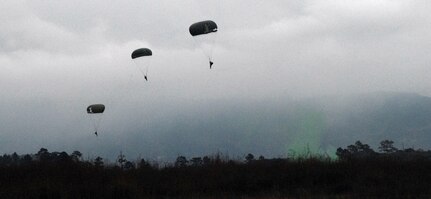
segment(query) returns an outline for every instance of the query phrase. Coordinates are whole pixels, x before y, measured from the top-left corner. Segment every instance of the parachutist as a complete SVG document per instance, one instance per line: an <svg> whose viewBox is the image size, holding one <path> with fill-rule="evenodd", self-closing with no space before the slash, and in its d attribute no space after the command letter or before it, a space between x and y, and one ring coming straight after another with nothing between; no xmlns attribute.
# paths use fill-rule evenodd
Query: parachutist
<svg viewBox="0 0 431 199"><path fill-rule="evenodd" d="M215 22L210 20L205 20L207 21L202 21L192 24L189 28L190 35L194 38L196 38L195 41L201 44L205 43L210 42L214 43L213 39L214 39L215 34L218 30L218 26ZM211 59L212 59L212 51L213 45L205 45L205 47L202 46L202 49L209 61L210 69L211 69L213 64L214 64ZM198 38L203 38L203 42L202 39L196 39Z"/></svg>
<svg viewBox="0 0 431 199"><path fill-rule="evenodd" d="M93 104L87 107L87 113L90 115L92 120L93 120L94 133L97 137L98 135L98 130L99 124L102 118L104 110L105 110L105 105L101 104Z"/></svg>
<svg viewBox="0 0 431 199"><path fill-rule="evenodd" d="M146 48L139 48L141 49L137 49L131 53L131 58L136 61L135 62L136 65L142 73L142 76L143 74L145 80L148 81L147 75L148 69L148 64L149 66L148 60L150 60L146 57L150 57L152 56L152 52L150 49Z"/></svg>

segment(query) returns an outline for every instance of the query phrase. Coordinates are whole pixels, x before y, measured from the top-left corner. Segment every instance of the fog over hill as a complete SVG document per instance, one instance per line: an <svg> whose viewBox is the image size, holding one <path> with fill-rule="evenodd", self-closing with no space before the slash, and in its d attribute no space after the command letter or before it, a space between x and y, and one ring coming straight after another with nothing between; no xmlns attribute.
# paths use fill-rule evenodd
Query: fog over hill
<svg viewBox="0 0 431 199"><path fill-rule="evenodd" d="M198 103L194 102L176 109L165 109L162 117L149 121L141 127L134 127L126 128L121 143L117 139L101 138L104 143L100 143L93 146L104 155L111 158L121 150L132 157L139 156L165 160L172 159L178 155L195 156L205 155L217 152L226 153L234 157L241 157L248 153L270 157L285 156L294 152L301 153L307 148L314 152L325 152L332 153L338 147L344 147L359 140L370 145L377 150L378 143L385 138L395 141L397 147L431 148L430 141L431 125L431 98L412 93L377 92L345 96L328 96L298 101L285 101L267 100L243 103L232 101L210 101ZM79 141L82 147L87 149L91 139Z"/></svg>
<svg viewBox="0 0 431 199"><path fill-rule="evenodd" d="M323 143L333 144L338 146L346 143L352 143L356 140L360 140L373 146L377 146L380 141L384 139L390 139L396 142L399 148L406 148L410 147L417 148L430 148L431 118L431 98L411 93L385 93L372 93L365 95L358 95L344 100L339 106L332 107L327 110L329 121L329 126L325 134L325 138Z"/></svg>
<svg viewBox="0 0 431 199"><path fill-rule="evenodd" d="M371 145L375 150L382 139L389 139L395 141L397 148L408 147L431 149L431 98L412 93L384 92L375 92L371 93L339 96L327 96L302 100L279 100L275 99L240 101L232 99L183 101L181 106L172 105L169 100L163 101L164 107L157 110L146 108L150 115L130 117L132 110L114 111L106 114L98 138L91 134L90 125L85 117L78 120L68 118L69 113L58 115L46 112L34 113L48 123L41 123L39 128L28 129L31 120L22 122L19 132L4 131L0 146L4 152L34 153L42 146L52 150L72 152L74 150L81 150L87 157L102 156L114 161L121 150L130 158L145 157L155 160L171 160L178 155L199 156L220 152L228 154L232 157L241 157L248 153L270 157L285 156L290 153L302 153L306 147L314 152L326 152L331 153L338 147L344 147L358 140ZM58 132L55 137L46 134L40 129L63 129L69 126L87 126L83 128L78 128L74 134ZM10 115L7 121L13 121L19 117L35 118L33 113L23 114L18 112ZM67 124L49 123L53 118L65 120ZM48 142L43 140L56 140L56 142ZM40 104L41 108L49 106ZM117 118L110 118L113 114Z"/></svg>
<svg viewBox="0 0 431 199"><path fill-rule="evenodd" d="M42 146L51 151L80 151L87 157L101 156L114 160L121 150L130 160L140 156L156 160L170 160L178 155L195 156L218 152L226 153L235 157L250 153L272 157L302 152L306 147L313 151L331 151L359 140L374 147L382 139L393 139L398 147L428 148L430 112L431 80L431 55L431 28L431 0L336 0L326 1L306 0L302 1L288 0L209 0L163 1L153 0L101 1L41 1L5 0L0 7L0 153L36 153ZM189 31L190 25L203 20L212 20L218 25L217 40L211 45L214 67L209 69L209 59L200 49L211 42L199 46ZM147 82L130 56L138 48L150 48L153 54ZM106 109L96 138L86 107L92 104L104 104Z"/></svg>

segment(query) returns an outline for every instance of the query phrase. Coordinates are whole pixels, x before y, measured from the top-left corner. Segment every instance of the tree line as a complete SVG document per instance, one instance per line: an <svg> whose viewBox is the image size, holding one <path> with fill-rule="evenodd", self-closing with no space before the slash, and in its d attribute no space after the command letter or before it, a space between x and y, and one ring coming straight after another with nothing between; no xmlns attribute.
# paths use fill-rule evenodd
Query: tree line
<svg viewBox="0 0 431 199"><path fill-rule="evenodd" d="M172 163L164 165L146 160L142 158L136 161L130 161L121 151L114 164L106 162L100 157L85 160L80 151L74 151L70 154L65 152L50 152L45 148L41 148L37 153L21 155L16 153L0 155L0 198L233 198L258 198L262 197L279 198L348 198L358 196L412 198L428 198L431 194L431 160L430 151L419 149L396 149L393 141L385 140L380 143L377 151L359 141L344 148L337 148L336 159L324 155L314 154L300 157L270 158L248 154L241 159L232 159L227 155L218 153L201 157L191 157L179 156Z"/></svg>
<svg viewBox="0 0 431 199"><path fill-rule="evenodd" d="M106 167L104 166L118 167L122 169L134 169L144 167L152 167L157 168L161 165L157 162L151 163L142 158L137 161L133 161L127 160L125 155L121 152L117 157L115 164L105 165L104 159L99 156L93 159L85 160L82 157L83 154L79 151L73 151L70 155L66 152L50 152L45 148L41 148L36 154L29 154L19 155L15 152L11 154L3 154L0 158L0 166L12 166L23 165L33 163L58 163L67 162L80 163L97 167ZM391 140L383 140L378 147L378 151L373 150L368 144L364 144L360 141L357 141L353 144L349 145L345 148L339 147L336 151L337 159L333 159L333 161L340 161L361 158L366 158L389 157L402 159L423 158L431 159L431 151L428 150L408 148L404 149L398 149ZM185 156L179 155L172 164L167 164L164 166L183 167L189 166L196 167L225 162L234 162L238 164L245 163L249 163L259 161L266 161L283 159L287 161L297 159L295 158L303 159L310 155L315 158L319 156L320 159L330 159L328 154L309 154L302 156L281 158L271 159L267 159L263 156L256 157L250 153L244 156L243 160L237 159L232 161L227 155L219 154L213 155L209 155L201 157L194 157L188 158Z"/></svg>
<svg viewBox="0 0 431 199"><path fill-rule="evenodd" d="M426 151L420 148L416 149L412 148L400 149L394 146L394 141L388 140L381 141L377 152L372 149L368 144L364 144L360 141L356 141L354 144L350 145L345 148L338 148L336 152L337 157L341 160L349 160L361 158L395 158L400 160L423 159L431 159L431 151L429 150Z"/></svg>

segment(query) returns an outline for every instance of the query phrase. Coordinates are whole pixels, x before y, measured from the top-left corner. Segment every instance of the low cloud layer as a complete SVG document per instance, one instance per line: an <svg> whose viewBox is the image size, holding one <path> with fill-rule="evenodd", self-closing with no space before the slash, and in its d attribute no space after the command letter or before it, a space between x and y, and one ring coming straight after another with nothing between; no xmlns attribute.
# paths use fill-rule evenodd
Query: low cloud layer
<svg viewBox="0 0 431 199"><path fill-rule="evenodd" d="M126 144L130 133L137 129L144 129L152 123L181 113L183 107L196 108L189 104L213 105L208 101L227 101L237 103L296 100L311 97L380 91L416 92L427 96L431 96L430 41L431 3L424 0L384 0L344 1L340 0L320 1L265 1L261 0L221 1L175 0L116 1L44 1L6 0L0 7L0 89L2 96L0 100L0 131L1 141L0 152L32 152L43 146L60 150L72 150L82 148L79 140L92 139L91 125L85 112L86 106L93 103L104 103L108 106L102 128L111 140L118 140L118 146L112 146L112 151L118 151ZM220 25L214 50L214 70L209 70L206 58L196 46L188 31L189 24L210 18ZM130 54L135 48L150 47L154 54L149 73L149 82L145 82L130 59ZM151 137L143 136L151 144ZM100 136L98 142L108 138Z"/></svg>

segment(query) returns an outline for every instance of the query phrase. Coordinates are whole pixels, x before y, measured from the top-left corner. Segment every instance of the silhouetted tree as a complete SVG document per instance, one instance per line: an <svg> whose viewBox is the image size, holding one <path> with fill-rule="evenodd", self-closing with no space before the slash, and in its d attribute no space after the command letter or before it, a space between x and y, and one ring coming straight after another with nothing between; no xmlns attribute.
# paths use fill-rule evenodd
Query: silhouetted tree
<svg viewBox="0 0 431 199"><path fill-rule="evenodd" d="M341 160L348 160L352 158L364 158L371 157L376 154L372 148L367 144L363 144L362 142L358 141L356 141L355 144L351 145L350 145L346 148L348 149L338 148L336 152L337 157Z"/></svg>
<svg viewBox="0 0 431 199"><path fill-rule="evenodd" d="M417 152L412 148L406 148L408 149L404 149L403 152L410 153L412 153Z"/></svg>
<svg viewBox="0 0 431 199"><path fill-rule="evenodd" d="M378 147L380 152L387 153L393 153L397 151L398 150L397 148L393 146L394 142L390 140L384 140L380 142L380 146Z"/></svg>
<svg viewBox="0 0 431 199"><path fill-rule="evenodd" d="M12 163L12 159L10 155L6 154L5 153L2 157L2 164L5 165L10 165Z"/></svg>
<svg viewBox="0 0 431 199"><path fill-rule="evenodd" d="M43 161L41 162L48 161L50 158L50 154L46 148L42 148L37 152L36 156L38 157L39 161Z"/></svg>
<svg viewBox="0 0 431 199"><path fill-rule="evenodd" d="M347 146L347 149L339 148L337 150L336 155L342 160L344 160L352 158L363 158L372 156L376 153L368 144L364 144L360 141L358 140L354 144Z"/></svg>
<svg viewBox="0 0 431 199"><path fill-rule="evenodd" d="M71 155L72 160L76 162L78 162L82 156L82 153L78 151L73 151Z"/></svg>
<svg viewBox="0 0 431 199"><path fill-rule="evenodd" d="M336 150L336 153L337 157L341 160L346 160L350 159L352 154L351 153L348 149L344 149L340 147Z"/></svg>
<svg viewBox="0 0 431 199"><path fill-rule="evenodd" d="M124 169L128 170L132 169L136 168L135 167L134 163L130 162L131 161L126 161L124 165Z"/></svg>
<svg viewBox="0 0 431 199"><path fill-rule="evenodd" d="M48 153L48 150L45 148L41 148L37 153L37 155L44 154L44 153Z"/></svg>
<svg viewBox="0 0 431 199"><path fill-rule="evenodd" d="M15 151L11 156L11 163L15 165L18 164L20 158L19 157L17 153Z"/></svg>
<svg viewBox="0 0 431 199"><path fill-rule="evenodd" d="M370 152L374 152L370 147L368 144L364 144L359 141L356 141L355 143L356 149L357 147L358 152L365 152L369 153Z"/></svg>
<svg viewBox="0 0 431 199"><path fill-rule="evenodd" d="M207 156L204 156L202 160L203 160L203 164L205 165L209 165L211 163L211 159Z"/></svg>
<svg viewBox="0 0 431 199"><path fill-rule="evenodd" d="M151 165L146 160L142 158L139 162L138 165L139 168L151 168Z"/></svg>
<svg viewBox="0 0 431 199"><path fill-rule="evenodd" d="M104 164L103 159L104 158L102 158L98 156L98 158L97 156L94 162L94 165L99 168L103 167Z"/></svg>
<svg viewBox="0 0 431 199"><path fill-rule="evenodd" d="M190 160L190 161L193 167L194 166L200 166L204 163L203 162L201 157L195 157Z"/></svg>
<svg viewBox="0 0 431 199"><path fill-rule="evenodd" d="M187 161L186 157L182 156L178 156L175 162L175 167L183 167L187 166L188 161Z"/></svg>
<svg viewBox="0 0 431 199"><path fill-rule="evenodd" d="M23 156L21 160L22 164L30 164L33 160L34 159L30 156L32 155L27 154Z"/></svg>
<svg viewBox="0 0 431 199"><path fill-rule="evenodd" d="M265 157L262 155L260 155L258 159L261 160L265 160Z"/></svg>
<svg viewBox="0 0 431 199"><path fill-rule="evenodd" d="M357 153L359 150L356 145L351 145L347 146L347 149L350 153L351 154Z"/></svg>
<svg viewBox="0 0 431 199"><path fill-rule="evenodd" d="M127 161L125 157L126 156L122 154L122 151L120 151L120 153L117 158L117 162L118 162L121 168L125 168L123 167L125 162Z"/></svg>
<svg viewBox="0 0 431 199"><path fill-rule="evenodd" d="M69 155L65 152L64 151L60 153L59 153L57 157L57 161L66 162L70 161L71 160Z"/></svg>
<svg viewBox="0 0 431 199"><path fill-rule="evenodd" d="M245 159L247 163L249 163L254 160L254 155L250 153L247 155L246 155Z"/></svg>

